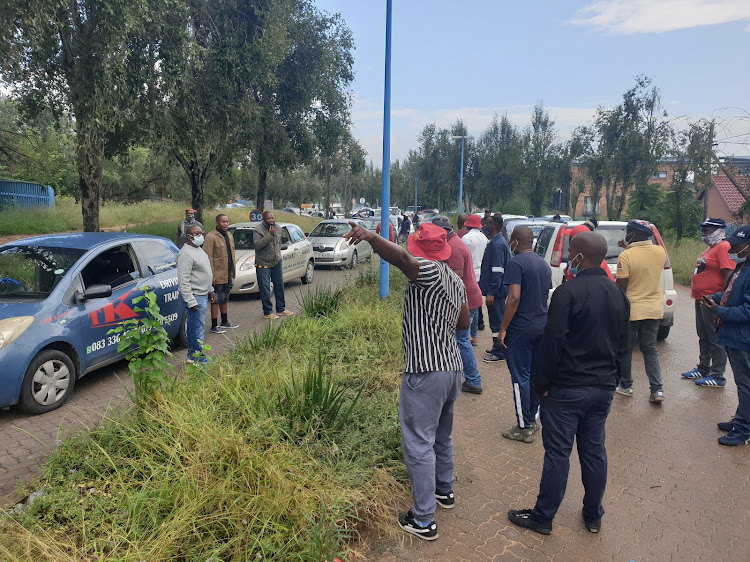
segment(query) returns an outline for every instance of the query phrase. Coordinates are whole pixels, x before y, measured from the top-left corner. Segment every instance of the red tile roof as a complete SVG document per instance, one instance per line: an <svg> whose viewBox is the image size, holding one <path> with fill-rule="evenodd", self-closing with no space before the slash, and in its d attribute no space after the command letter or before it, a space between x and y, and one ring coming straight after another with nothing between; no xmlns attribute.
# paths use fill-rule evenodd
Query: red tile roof
<svg viewBox="0 0 750 562"><path fill-rule="evenodd" d="M746 200L733 184L729 178L723 175L717 175L712 177L714 185L732 213L738 214L744 207ZM735 182L745 191L746 195L750 197L750 178L742 176L735 176Z"/></svg>

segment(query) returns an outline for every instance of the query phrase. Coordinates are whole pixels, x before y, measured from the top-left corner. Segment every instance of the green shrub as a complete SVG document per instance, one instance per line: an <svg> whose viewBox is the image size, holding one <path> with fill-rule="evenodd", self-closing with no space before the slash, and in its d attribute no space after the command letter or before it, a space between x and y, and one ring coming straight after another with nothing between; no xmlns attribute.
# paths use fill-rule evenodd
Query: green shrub
<svg viewBox="0 0 750 562"><path fill-rule="evenodd" d="M338 287L319 285L298 297L299 303L303 313L307 316L315 318L327 318L337 313L341 305L344 293L342 289Z"/></svg>
<svg viewBox="0 0 750 562"><path fill-rule="evenodd" d="M701 253L706 249L706 245L701 241L683 238L678 244L674 238L666 236L664 240L672 266L674 282L686 287L690 287L692 274L695 268L697 260Z"/></svg>

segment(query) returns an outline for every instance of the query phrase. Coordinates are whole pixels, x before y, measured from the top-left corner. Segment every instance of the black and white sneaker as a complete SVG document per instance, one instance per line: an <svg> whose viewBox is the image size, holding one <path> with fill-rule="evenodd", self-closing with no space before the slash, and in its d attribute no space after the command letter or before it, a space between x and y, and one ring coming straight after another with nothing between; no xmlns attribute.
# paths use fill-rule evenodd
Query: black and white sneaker
<svg viewBox="0 0 750 562"><path fill-rule="evenodd" d="M220 324L220 328L225 330L226 329L235 329L239 327L239 325L233 324L229 322L224 323Z"/></svg>
<svg viewBox="0 0 750 562"><path fill-rule="evenodd" d="M551 524L547 525L542 524L531 518L532 509L524 509L520 510L508 510L508 517L511 522L521 527L532 530L543 535L550 535L552 528Z"/></svg>
<svg viewBox="0 0 750 562"><path fill-rule="evenodd" d="M210 328L210 332L216 334L221 334L225 333L225 330L219 327L219 326L215 326Z"/></svg>
<svg viewBox="0 0 750 562"><path fill-rule="evenodd" d="M403 530L425 540L433 540L439 537L436 524L434 520L425 527L421 527L414 519L412 511L410 510L406 513L399 513L398 518L398 524Z"/></svg>
<svg viewBox="0 0 750 562"><path fill-rule="evenodd" d="M435 492L436 503L442 507L446 509L452 509L455 505L455 497L453 491L449 491L445 493Z"/></svg>

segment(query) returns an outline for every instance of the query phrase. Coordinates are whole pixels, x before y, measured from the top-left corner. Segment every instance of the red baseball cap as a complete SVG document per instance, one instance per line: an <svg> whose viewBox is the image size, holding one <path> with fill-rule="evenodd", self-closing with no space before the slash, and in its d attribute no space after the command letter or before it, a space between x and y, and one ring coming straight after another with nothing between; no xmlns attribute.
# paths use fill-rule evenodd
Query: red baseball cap
<svg viewBox="0 0 750 562"><path fill-rule="evenodd" d="M445 261L450 257L452 250L447 241L447 235L446 230L431 223L421 223L416 232L407 238L407 246L409 251L416 257L422 257L434 261Z"/></svg>
<svg viewBox="0 0 750 562"><path fill-rule="evenodd" d="M465 227L472 228L482 228L481 219L480 215L475 214L471 214L464 224Z"/></svg>
<svg viewBox="0 0 750 562"><path fill-rule="evenodd" d="M187 213L191 213L195 214L195 210L191 208L187 208L189 209L185 209L186 214Z"/></svg>

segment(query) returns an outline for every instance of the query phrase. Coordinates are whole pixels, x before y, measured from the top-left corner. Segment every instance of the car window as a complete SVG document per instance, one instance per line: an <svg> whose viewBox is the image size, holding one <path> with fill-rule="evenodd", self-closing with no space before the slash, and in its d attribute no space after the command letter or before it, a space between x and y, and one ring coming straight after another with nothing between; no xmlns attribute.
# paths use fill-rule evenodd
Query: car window
<svg viewBox="0 0 750 562"><path fill-rule="evenodd" d="M300 229L296 226L290 226L288 227L291 238L294 243L304 240L304 235Z"/></svg>
<svg viewBox="0 0 750 562"><path fill-rule="evenodd" d="M228 230L232 233L234 240L236 250L250 250L254 249L253 232L253 228L229 228Z"/></svg>
<svg viewBox="0 0 750 562"><path fill-rule="evenodd" d="M548 249L552 240L552 237L555 231L555 227L549 226L545 226L537 237L536 248L535 250L538 255L545 257Z"/></svg>
<svg viewBox="0 0 750 562"><path fill-rule="evenodd" d="M607 242L607 253L605 259L612 262L616 261L623 249L618 244L619 241L624 239L626 234L626 226L605 225L601 225L596 228L595 232L602 234L605 238ZM652 243L656 243L653 234L649 239ZM567 244L563 255L567 257Z"/></svg>
<svg viewBox="0 0 750 562"><path fill-rule="evenodd" d="M155 241L140 241L136 243L140 254L143 258L150 274L155 275L160 273L177 267L176 260L176 255L173 250L162 243L154 240Z"/></svg>
<svg viewBox="0 0 750 562"><path fill-rule="evenodd" d="M289 244L290 242L290 236L287 227L282 227L280 236L281 242L281 244Z"/></svg>
<svg viewBox="0 0 750 562"><path fill-rule="evenodd" d="M319 223L313 230L310 235L312 237L334 237L332 238L340 237L349 231L350 227L348 223Z"/></svg>
<svg viewBox="0 0 750 562"><path fill-rule="evenodd" d="M140 276L132 256L132 252L129 243L106 250L98 255L82 270L81 274L85 288L98 284L109 285L114 289L132 281Z"/></svg>
<svg viewBox="0 0 750 562"><path fill-rule="evenodd" d="M85 250L52 247L30 246L11 246L0 250L0 298L24 296L34 298L45 298L49 295L65 274L85 252Z"/></svg>

